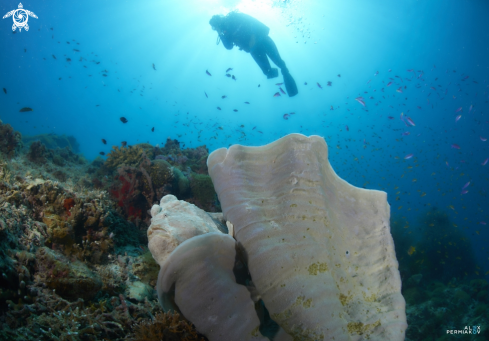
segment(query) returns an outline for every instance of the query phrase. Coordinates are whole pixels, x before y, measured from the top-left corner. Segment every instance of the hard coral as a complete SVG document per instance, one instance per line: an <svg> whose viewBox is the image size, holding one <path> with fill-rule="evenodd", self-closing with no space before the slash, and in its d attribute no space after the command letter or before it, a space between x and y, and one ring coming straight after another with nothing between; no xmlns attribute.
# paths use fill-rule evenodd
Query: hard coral
<svg viewBox="0 0 489 341"><path fill-rule="evenodd" d="M45 155L46 157L47 151L47 150L44 144L40 141L35 141L30 144L29 150L27 154L27 158L32 162L40 164L40 163L44 163L46 160Z"/></svg>
<svg viewBox="0 0 489 341"><path fill-rule="evenodd" d="M180 318L178 313L160 313L156 315L154 320L144 320L133 327L134 333L133 341L151 341L155 340L164 341L195 341L206 340L203 336L199 334L191 323Z"/></svg>
<svg viewBox="0 0 489 341"><path fill-rule="evenodd" d="M0 152L4 154L9 158L14 157L17 152L22 148L22 138L19 132L13 130L12 126L8 124L4 124L0 119Z"/></svg>
<svg viewBox="0 0 489 341"><path fill-rule="evenodd" d="M116 168L123 165L130 166L138 166L143 160L146 156L142 148L137 146L121 147L113 146L111 152L107 155L107 159L104 165L110 168Z"/></svg>

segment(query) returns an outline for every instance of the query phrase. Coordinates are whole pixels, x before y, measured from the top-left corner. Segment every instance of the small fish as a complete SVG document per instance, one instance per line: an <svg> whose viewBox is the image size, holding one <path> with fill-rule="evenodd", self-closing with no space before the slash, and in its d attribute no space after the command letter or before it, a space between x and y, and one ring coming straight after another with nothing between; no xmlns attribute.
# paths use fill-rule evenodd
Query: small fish
<svg viewBox="0 0 489 341"><path fill-rule="evenodd" d="M57 59L55 55L53 53L52 57L56 60Z"/></svg>
<svg viewBox="0 0 489 341"><path fill-rule="evenodd" d="M104 153L103 151L99 153L100 155L104 156L105 155L105 151Z"/></svg>
<svg viewBox="0 0 489 341"><path fill-rule="evenodd" d="M127 123L129 121L124 117L120 117L120 121L123 123Z"/></svg>
<svg viewBox="0 0 489 341"><path fill-rule="evenodd" d="M330 81L328 81L327 84L327 86L332 86L332 82Z"/></svg>
<svg viewBox="0 0 489 341"><path fill-rule="evenodd" d="M226 74L227 73L232 70L233 70L233 68L229 68L226 70Z"/></svg>
<svg viewBox="0 0 489 341"><path fill-rule="evenodd" d="M462 107L460 107L456 109L455 112L459 112L462 111Z"/></svg>
<svg viewBox="0 0 489 341"><path fill-rule="evenodd" d="M81 52L77 49L73 49L73 51L77 52Z"/></svg>
<svg viewBox="0 0 489 341"><path fill-rule="evenodd" d="M468 192L468 190L462 190L461 193L461 195L467 194Z"/></svg>
<svg viewBox="0 0 489 341"><path fill-rule="evenodd" d="M258 88L259 87L262 85L258 84Z"/></svg>
<svg viewBox="0 0 489 341"><path fill-rule="evenodd" d="M257 126L255 126L251 129L254 130L255 130Z"/></svg>
<svg viewBox="0 0 489 341"><path fill-rule="evenodd" d="M234 75L233 74L231 78L236 81L236 79Z"/></svg>
<svg viewBox="0 0 489 341"><path fill-rule="evenodd" d="M466 189L470 184L471 182L470 181L466 183L462 188L462 190Z"/></svg>
<svg viewBox="0 0 489 341"><path fill-rule="evenodd" d="M406 120L413 126L415 126L415 124L413 120L409 117L407 117Z"/></svg>
<svg viewBox="0 0 489 341"><path fill-rule="evenodd" d="M283 118L286 120L288 120L290 116L290 115L286 113L286 114L283 115Z"/></svg>
<svg viewBox="0 0 489 341"><path fill-rule="evenodd" d="M250 104L250 102L246 102L248 101L244 102L246 104Z"/></svg>
<svg viewBox="0 0 489 341"><path fill-rule="evenodd" d="M480 221L479 224L483 225L487 225L485 221Z"/></svg>
<svg viewBox="0 0 489 341"><path fill-rule="evenodd" d="M484 166L488 163L489 159L488 157L485 161L484 159L484 162L480 165Z"/></svg>
<svg viewBox="0 0 489 341"><path fill-rule="evenodd" d="M223 99L228 98L226 97L228 96L224 95L220 97Z"/></svg>
<svg viewBox="0 0 489 341"><path fill-rule="evenodd" d="M402 136L406 136L410 135L410 133L408 130L407 132L403 132L402 135Z"/></svg>
<svg viewBox="0 0 489 341"><path fill-rule="evenodd" d="M29 107L24 107L20 109L19 112L28 112L33 111L33 109Z"/></svg>
<svg viewBox="0 0 489 341"><path fill-rule="evenodd" d="M107 141L105 139L101 139L101 140L103 144L107 144Z"/></svg>
<svg viewBox="0 0 489 341"><path fill-rule="evenodd" d="M308 85L307 82L304 82L304 85Z"/></svg>
<svg viewBox="0 0 489 341"><path fill-rule="evenodd" d="M127 142L126 141L122 141L121 144L122 147L126 147L127 146Z"/></svg>
<svg viewBox="0 0 489 341"><path fill-rule="evenodd" d="M485 138L481 136L480 135L480 140L484 142L487 141L487 138Z"/></svg>
<svg viewBox="0 0 489 341"><path fill-rule="evenodd" d="M66 58L67 63L68 62L71 62L71 58Z"/></svg>
<svg viewBox="0 0 489 341"><path fill-rule="evenodd" d="M155 65L153 62L152 66L154 70L156 70Z"/></svg>
<svg viewBox="0 0 489 341"><path fill-rule="evenodd" d="M375 76L377 76L379 73L379 71L376 71L374 75Z"/></svg>
<svg viewBox="0 0 489 341"><path fill-rule="evenodd" d="M349 128L347 124L345 127L348 132L349 130Z"/></svg>
<svg viewBox="0 0 489 341"><path fill-rule="evenodd" d="M221 108L219 107L216 108L219 110L221 110Z"/></svg>
<svg viewBox="0 0 489 341"><path fill-rule="evenodd" d="M212 76L208 70L206 70L206 74L209 76Z"/></svg>
<svg viewBox="0 0 489 341"><path fill-rule="evenodd" d="M105 74L102 74L103 77L107 77L107 74L103 73Z"/></svg>
<svg viewBox="0 0 489 341"><path fill-rule="evenodd" d="M153 133L155 129L153 126L151 130Z"/></svg>
<svg viewBox="0 0 489 341"><path fill-rule="evenodd" d="M388 119L392 119L391 120L395 118L392 116L388 116Z"/></svg>
<svg viewBox="0 0 489 341"><path fill-rule="evenodd" d="M285 95L286 93L280 86L279 88L280 92Z"/></svg>
<svg viewBox="0 0 489 341"><path fill-rule="evenodd" d="M462 116L463 115L459 115L455 118L455 122L458 122Z"/></svg>
<svg viewBox="0 0 489 341"><path fill-rule="evenodd" d="M452 144L451 147L455 149L460 149L460 146L456 144Z"/></svg>
<svg viewBox="0 0 489 341"><path fill-rule="evenodd" d="M273 96L274 97L280 97L280 95L281 97L280 92L276 92Z"/></svg>
<svg viewBox="0 0 489 341"><path fill-rule="evenodd" d="M388 82L386 86L388 87L394 83L391 81L389 83Z"/></svg>
<svg viewBox="0 0 489 341"><path fill-rule="evenodd" d="M226 77L230 78L231 76L231 74L227 73L226 72Z"/></svg>
<svg viewBox="0 0 489 341"><path fill-rule="evenodd" d="M6 88L3 88L3 91L6 95L7 93L7 92Z"/></svg>
<svg viewBox="0 0 489 341"><path fill-rule="evenodd" d="M473 105L470 105L469 110L469 114L473 108Z"/></svg>
<svg viewBox="0 0 489 341"><path fill-rule="evenodd" d="M413 154L409 154L405 156L404 159L411 159L413 156Z"/></svg>
<svg viewBox="0 0 489 341"><path fill-rule="evenodd" d="M400 93L404 92L402 90L402 86L400 87L397 89L396 88L396 92Z"/></svg>
<svg viewBox="0 0 489 341"><path fill-rule="evenodd" d="M317 81L317 85L321 90L322 88L322 87Z"/></svg>
<svg viewBox="0 0 489 341"><path fill-rule="evenodd" d="M416 252L416 248L413 246L411 246L408 251L408 255L410 255L410 256Z"/></svg>
<svg viewBox="0 0 489 341"><path fill-rule="evenodd" d="M341 74L338 74L337 77L341 77Z"/></svg>
<svg viewBox="0 0 489 341"><path fill-rule="evenodd" d="M277 83L274 85L279 86L280 86L284 84L285 83Z"/></svg>
<svg viewBox="0 0 489 341"><path fill-rule="evenodd" d="M233 109L234 112L238 112L238 110L237 109Z"/></svg>
<svg viewBox="0 0 489 341"><path fill-rule="evenodd" d="M364 98L362 97L358 97L356 98L355 99L355 100L365 107L365 105Z"/></svg>
<svg viewBox="0 0 489 341"><path fill-rule="evenodd" d="M208 96L205 91L204 93L206 97L207 99L208 97Z"/></svg>

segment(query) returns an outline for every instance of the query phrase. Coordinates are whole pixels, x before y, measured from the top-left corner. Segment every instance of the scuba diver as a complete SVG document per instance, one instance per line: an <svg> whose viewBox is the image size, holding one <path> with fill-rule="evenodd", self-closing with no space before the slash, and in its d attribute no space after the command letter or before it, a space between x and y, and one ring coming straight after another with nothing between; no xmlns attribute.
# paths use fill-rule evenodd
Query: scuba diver
<svg viewBox="0 0 489 341"><path fill-rule="evenodd" d="M289 98L298 94L297 86L293 78L290 74L284 62L281 58L274 42L268 35L270 29L265 25L256 19L247 14L236 12L231 12L227 15L214 15L209 22L213 30L217 31L218 35L217 44L221 41L226 49L231 50L235 45L246 52L250 53L255 61L269 80L278 76L278 72L277 68L272 68L268 59L269 58L280 68L284 78L284 82Z"/></svg>

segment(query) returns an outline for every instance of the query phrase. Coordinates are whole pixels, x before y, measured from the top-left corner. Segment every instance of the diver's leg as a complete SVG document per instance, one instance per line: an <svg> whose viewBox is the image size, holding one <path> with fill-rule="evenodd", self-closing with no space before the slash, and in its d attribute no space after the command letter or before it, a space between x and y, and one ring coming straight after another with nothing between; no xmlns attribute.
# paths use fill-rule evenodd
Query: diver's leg
<svg viewBox="0 0 489 341"><path fill-rule="evenodd" d="M269 62L266 51L263 46L262 43L258 43L255 47L252 52L250 52L253 58L258 65L261 69L264 74L269 78L273 78L277 76L279 72L275 69L271 68L270 62Z"/></svg>
<svg viewBox="0 0 489 341"><path fill-rule="evenodd" d="M271 38L268 36L263 39L262 44L269 58L281 69L284 79L285 87L290 98L298 94L298 90L295 81L289 72L284 62L281 58L277 48L275 44Z"/></svg>
<svg viewBox="0 0 489 341"><path fill-rule="evenodd" d="M264 37L261 43L268 56L273 62L276 65L283 71L288 71L286 67L285 63L281 58L278 50L275 43L274 42L269 36L265 36L267 37Z"/></svg>

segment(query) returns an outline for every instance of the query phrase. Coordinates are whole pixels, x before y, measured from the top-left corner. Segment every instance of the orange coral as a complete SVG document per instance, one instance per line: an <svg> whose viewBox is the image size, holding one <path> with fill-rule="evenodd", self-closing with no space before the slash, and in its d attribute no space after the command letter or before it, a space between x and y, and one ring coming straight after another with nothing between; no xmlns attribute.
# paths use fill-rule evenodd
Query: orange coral
<svg viewBox="0 0 489 341"><path fill-rule="evenodd" d="M75 204L75 202L73 198L68 198L64 200L64 204L63 205L66 210L67 215L70 216L71 216L70 210Z"/></svg>

